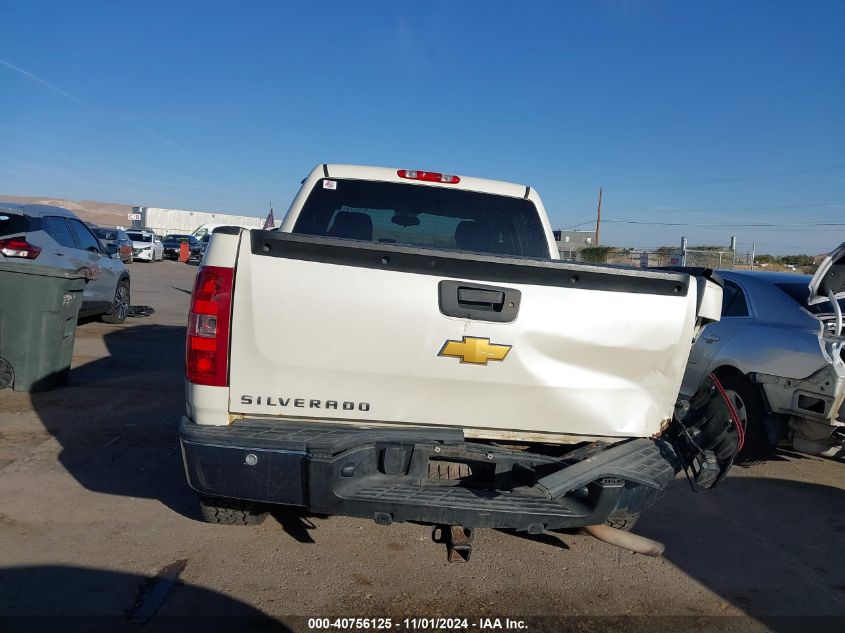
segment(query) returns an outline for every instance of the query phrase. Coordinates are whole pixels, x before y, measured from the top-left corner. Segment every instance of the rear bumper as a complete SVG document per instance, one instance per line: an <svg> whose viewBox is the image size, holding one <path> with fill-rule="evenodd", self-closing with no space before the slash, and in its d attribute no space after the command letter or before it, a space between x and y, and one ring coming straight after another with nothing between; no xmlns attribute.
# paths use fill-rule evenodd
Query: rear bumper
<svg viewBox="0 0 845 633"><path fill-rule="evenodd" d="M622 507L633 513L653 503L677 473L677 459L666 442L637 439L610 446L568 466L548 456L466 442L460 430L424 427L367 429L329 424L298 424L245 420L225 427L198 425L183 417L180 427L180 441L188 482L200 494L303 507L312 513L370 518L381 524L406 521L474 527L508 528L533 532L603 523L615 509ZM429 461L467 464L473 472L472 479L445 481L429 480Z"/></svg>
<svg viewBox="0 0 845 633"><path fill-rule="evenodd" d="M166 259L178 260L180 256L180 250L173 248L165 248L163 252L163 257ZM197 249L190 249L188 255L189 260L199 259L201 256L201 252Z"/></svg>

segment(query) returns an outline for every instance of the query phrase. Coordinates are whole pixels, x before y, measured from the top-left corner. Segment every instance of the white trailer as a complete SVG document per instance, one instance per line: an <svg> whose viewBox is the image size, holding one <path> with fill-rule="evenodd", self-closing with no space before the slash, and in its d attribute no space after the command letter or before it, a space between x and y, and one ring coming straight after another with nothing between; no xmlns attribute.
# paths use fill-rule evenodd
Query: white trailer
<svg viewBox="0 0 845 633"><path fill-rule="evenodd" d="M131 228L143 228L150 229L161 235L165 235L169 233L193 234L204 225L229 225L259 229L263 228L265 220L263 217L242 216L215 212L207 212L147 207L133 207L131 222Z"/></svg>

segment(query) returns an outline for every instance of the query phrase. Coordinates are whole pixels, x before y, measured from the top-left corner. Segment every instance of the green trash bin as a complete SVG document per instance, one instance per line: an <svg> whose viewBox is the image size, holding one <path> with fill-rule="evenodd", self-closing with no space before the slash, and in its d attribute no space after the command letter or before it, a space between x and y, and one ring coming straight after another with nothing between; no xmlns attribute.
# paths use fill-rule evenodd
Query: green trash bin
<svg viewBox="0 0 845 633"><path fill-rule="evenodd" d="M85 278L79 273L38 265L28 262L0 262L0 389L12 386L15 391L41 391L51 389L65 382L69 372L72 356L78 315L85 285Z"/></svg>

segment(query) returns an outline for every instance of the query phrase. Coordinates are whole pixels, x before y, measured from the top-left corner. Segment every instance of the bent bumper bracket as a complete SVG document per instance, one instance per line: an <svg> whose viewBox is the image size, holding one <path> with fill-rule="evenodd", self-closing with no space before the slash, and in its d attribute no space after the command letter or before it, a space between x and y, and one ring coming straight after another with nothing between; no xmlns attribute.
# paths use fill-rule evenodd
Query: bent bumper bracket
<svg viewBox="0 0 845 633"><path fill-rule="evenodd" d="M550 500L558 499L572 491L600 478L615 477L659 489L665 488L674 477L680 466L671 447L666 442L638 438L614 446L582 461L564 468L540 479L535 486Z"/></svg>

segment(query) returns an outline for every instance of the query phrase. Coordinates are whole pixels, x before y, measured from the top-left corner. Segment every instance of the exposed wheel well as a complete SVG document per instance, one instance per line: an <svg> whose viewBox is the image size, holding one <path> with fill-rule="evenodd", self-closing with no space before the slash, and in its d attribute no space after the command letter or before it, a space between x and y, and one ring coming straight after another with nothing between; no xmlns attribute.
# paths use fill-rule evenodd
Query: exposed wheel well
<svg viewBox="0 0 845 633"><path fill-rule="evenodd" d="M730 377L740 377L745 378L748 382L754 386L755 390L759 393L767 413L772 411L764 390L760 384L750 379L747 374L744 373L734 366L728 365L724 365L717 368L712 371L720 381Z"/></svg>
<svg viewBox="0 0 845 633"><path fill-rule="evenodd" d="M747 377L740 370L735 367L728 365L724 365L717 368L712 371L720 380L729 376L736 376Z"/></svg>

